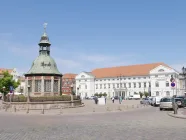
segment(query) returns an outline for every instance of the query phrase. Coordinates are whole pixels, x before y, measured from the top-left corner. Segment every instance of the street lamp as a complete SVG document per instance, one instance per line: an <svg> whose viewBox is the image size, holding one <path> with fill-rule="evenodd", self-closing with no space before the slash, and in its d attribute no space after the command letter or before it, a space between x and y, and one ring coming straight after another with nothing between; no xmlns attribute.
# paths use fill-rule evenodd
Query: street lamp
<svg viewBox="0 0 186 140"><path fill-rule="evenodd" d="M186 90L186 68L183 67L182 69L182 73L185 81L185 92Z"/></svg>
<svg viewBox="0 0 186 140"><path fill-rule="evenodd" d="M27 101L28 102L30 102L29 95L30 97L30 85L27 86L28 90Z"/></svg>
<svg viewBox="0 0 186 140"><path fill-rule="evenodd" d="M73 86L74 88L73 82L70 87L71 87L71 100L72 106L74 106L73 99Z"/></svg>
<svg viewBox="0 0 186 140"><path fill-rule="evenodd" d="M119 89L120 91L119 92L121 97L122 95L121 88L121 84L122 76L121 74L118 76L116 77L119 78L120 82L119 85ZM124 97L122 97L122 98L123 98Z"/></svg>
<svg viewBox="0 0 186 140"><path fill-rule="evenodd" d="M4 85L3 90L3 100L4 102L5 92L6 87Z"/></svg>

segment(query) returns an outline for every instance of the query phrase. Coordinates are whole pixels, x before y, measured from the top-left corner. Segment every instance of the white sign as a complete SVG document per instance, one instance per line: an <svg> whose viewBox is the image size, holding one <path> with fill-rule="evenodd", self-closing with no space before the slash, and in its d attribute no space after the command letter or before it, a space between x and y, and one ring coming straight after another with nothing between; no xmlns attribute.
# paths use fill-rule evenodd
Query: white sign
<svg viewBox="0 0 186 140"><path fill-rule="evenodd" d="M101 105L105 105L105 98L98 98L98 104Z"/></svg>

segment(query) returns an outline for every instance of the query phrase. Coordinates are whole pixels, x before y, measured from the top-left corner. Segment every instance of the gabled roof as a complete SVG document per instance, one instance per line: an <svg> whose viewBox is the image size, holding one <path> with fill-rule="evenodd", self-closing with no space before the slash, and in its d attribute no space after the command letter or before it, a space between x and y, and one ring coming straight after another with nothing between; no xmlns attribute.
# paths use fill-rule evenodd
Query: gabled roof
<svg viewBox="0 0 186 140"><path fill-rule="evenodd" d="M144 64L131 65L127 66L112 67L108 68L104 68L94 69L92 72L93 75L97 78L116 77L121 75L122 76L142 76L149 75L149 72L153 69L161 65L171 68L169 66L161 62L158 63Z"/></svg>
<svg viewBox="0 0 186 140"><path fill-rule="evenodd" d="M76 79L74 78L78 75L76 74L71 73L68 73L64 74L62 78L63 78L66 79L64 78L69 79Z"/></svg>
<svg viewBox="0 0 186 140"><path fill-rule="evenodd" d="M10 69L0 68L0 74L4 74L2 73L8 71L10 73L15 69Z"/></svg>

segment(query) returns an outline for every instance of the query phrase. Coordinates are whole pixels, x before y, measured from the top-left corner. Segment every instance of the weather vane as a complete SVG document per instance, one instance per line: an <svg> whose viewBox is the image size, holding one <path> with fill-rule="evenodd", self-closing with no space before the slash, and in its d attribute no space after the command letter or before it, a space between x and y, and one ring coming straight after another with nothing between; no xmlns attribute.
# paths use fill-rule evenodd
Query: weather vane
<svg viewBox="0 0 186 140"><path fill-rule="evenodd" d="M48 23L45 23L43 24L44 28L44 32L46 32L47 24Z"/></svg>

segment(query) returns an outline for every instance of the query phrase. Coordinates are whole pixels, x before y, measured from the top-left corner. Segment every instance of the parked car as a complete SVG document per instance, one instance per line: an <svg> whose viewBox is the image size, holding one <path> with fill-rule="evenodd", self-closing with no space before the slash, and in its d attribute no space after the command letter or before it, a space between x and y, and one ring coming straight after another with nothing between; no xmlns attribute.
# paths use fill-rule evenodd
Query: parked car
<svg viewBox="0 0 186 140"><path fill-rule="evenodd" d="M174 98L175 102L177 103L178 107L182 107L182 102L183 98Z"/></svg>
<svg viewBox="0 0 186 140"><path fill-rule="evenodd" d="M120 98L117 96L115 96L114 99L117 100Z"/></svg>
<svg viewBox="0 0 186 140"><path fill-rule="evenodd" d="M173 109L173 102L174 98L169 97L165 97L161 99L160 102L160 108L159 106L160 111L164 109Z"/></svg>
<svg viewBox="0 0 186 140"><path fill-rule="evenodd" d="M159 96L154 97L152 99L152 104L151 102L152 106L159 106L160 104L161 97Z"/></svg>
<svg viewBox="0 0 186 140"><path fill-rule="evenodd" d="M186 107L186 98L183 98L181 102L182 102L181 105L182 107Z"/></svg>
<svg viewBox="0 0 186 140"><path fill-rule="evenodd" d="M140 99L140 95L131 95L127 98L130 100L139 100Z"/></svg>
<svg viewBox="0 0 186 140"><path fill-rule="evenodd" d="M140 104L149 104L149 100L151 99L148 98L143 98L140 102Z"/></svg>

